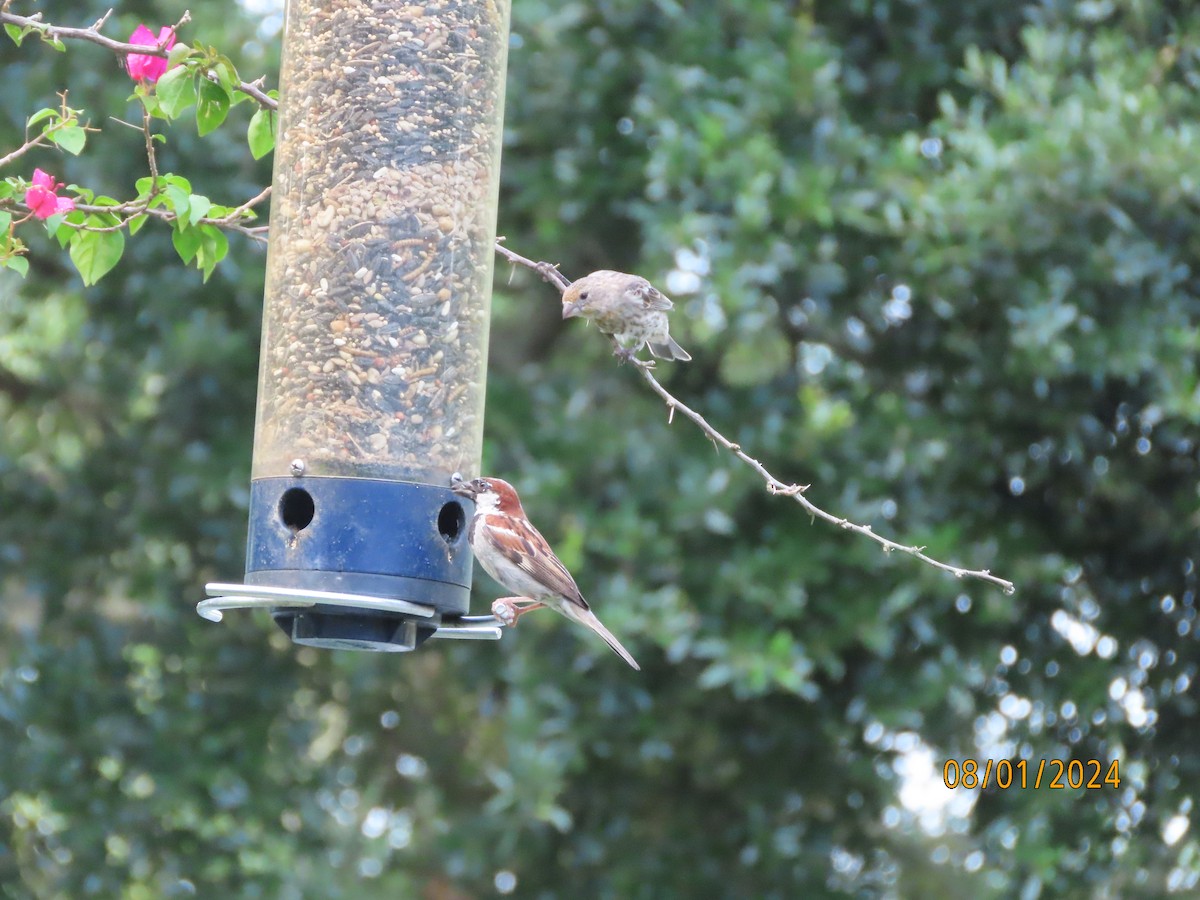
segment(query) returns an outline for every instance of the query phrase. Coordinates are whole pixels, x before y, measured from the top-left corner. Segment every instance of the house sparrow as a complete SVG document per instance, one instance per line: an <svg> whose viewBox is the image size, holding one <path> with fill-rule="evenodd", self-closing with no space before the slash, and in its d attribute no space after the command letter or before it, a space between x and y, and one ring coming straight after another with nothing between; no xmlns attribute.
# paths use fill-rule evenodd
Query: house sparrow
<svg viewBox="0 0 1200 900"><path fill-rule="evenodd" d="M517 592L518 596L501 598L492 604L493 614L506 625L515 625L518 618L526 612L546 606L591 629L602 637L614 651L637 671L641 667L592 612L571 575L555 555L545 539L530 522L513 487L505 481L495 478L479 478L469 482L456 475L452 482L454 493L474 499L475 513L469 527L468 538L475 555L486 571L506 589Z"/></svg>
<svg viewBox="0 0 1200 900"><path fill-rule="evenodd" d="M648 346L652 356L670 360L687 361L692 358L669 336L667 312L673 308L673 302L642 277L610 270L598 270L572 283L563 294L563 319L580 316L595 322L602 332L614 336L621 348L616 355L628 360L644 346Z"/></svg>

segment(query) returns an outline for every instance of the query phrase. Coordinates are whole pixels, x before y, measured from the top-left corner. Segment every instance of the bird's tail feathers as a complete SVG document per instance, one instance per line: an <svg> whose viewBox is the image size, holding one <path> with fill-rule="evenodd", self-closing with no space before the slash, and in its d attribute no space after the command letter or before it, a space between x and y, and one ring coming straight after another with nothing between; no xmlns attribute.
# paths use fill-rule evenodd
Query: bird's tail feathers
<svg viewBox="0 0 1200 900"><path fill-rule="evenodd" d="M565 604L563 610L567 617L589 628L595 632L621 657L634 669L640 671L640 667L631 655L601 622L591 610L582 608L572 604Z"/></svg>
<svg viewBox="0 0 1200 900"><path fill-rule="evenodd" d="M680 361L690 361L691 357L674 339L668 336L665 342L652 342L648 345L652 355L658 358Z"/></svg>

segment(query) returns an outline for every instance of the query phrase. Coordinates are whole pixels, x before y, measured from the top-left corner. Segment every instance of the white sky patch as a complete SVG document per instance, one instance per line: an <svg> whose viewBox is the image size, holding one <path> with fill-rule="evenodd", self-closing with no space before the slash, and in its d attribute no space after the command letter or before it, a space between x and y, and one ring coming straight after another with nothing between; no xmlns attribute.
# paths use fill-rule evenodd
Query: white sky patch
<svg viewBox="0 0 1200 900"><path fill-rule="evenodd" d="M922 829L931 836L940 836L944 834L950 819L967 819L972 810L979 792L962 788L948 789L943 779L942 760L936 760L931 749L917 738L915 746L895 759L894 766L902 781L899 793L900 801L916 818Z"/></svg>
<svg viewBox="0 0 1200 900"><path fill-rule="evenodd" d="M1053 613L1050 620L1052 626L1072 647L1080 655L1087 655L1095 648L1100 637L1100 632L1095 627L1080 620L1061 608Z"/></svg>
<svg viewBox="0 0 1200 900"><path fill-rule="evenodd" d="M1178 814L1169 819L1165 824L1162 831L1162 836L1165 843L1170 846L1175 844L1185 835L1188 830L1190 825L1190 821L1186 815Z"/></svg>
<svg viewBox="0 0 1200 900"><path fill-rule="evenodd" d="M960 788L948 789L943 779L944 758L936 757L933 750L923 742L918 734L910 731L888 732L879 722L869 723L864 732L864 740L880 749L897 753L892 765L900 780L898 795L901 805L926 833L934 837L942 836L949 830L962 830L973 809L979 791ZM896 828L902 819L894 807L890 807L884 813L884 825Z"/></svg>
<svg viewBox="0 0 1200 900"><path fill-rule="evenodd" d="M697 241L694 249L686 248L678 249L675 254L675 267L667 275L666 286L668 295L685 295L698 293L702 285L703 278L710 272L711 266L707 245L702 241Z"/></svg>
<svg viewBox="0 0 1200 900"><path fill-rule="evenodd" d="M1145 694L1139 689L1131 687L1124 677L1118 677L1109 684L1109 695L1111 699L1120 705L1129 724L1135 727L1143 727L1158 717L1155 712L1147 710Z"/></svg>
<svg viewBox="0 0 1200 900"><path fill-rule="evenodd" d="M279 39L282 31L285 0L239 0L240 4L249 14L259 17L259 22L256 32L259 39L265 41L274 41Z"/></svg>

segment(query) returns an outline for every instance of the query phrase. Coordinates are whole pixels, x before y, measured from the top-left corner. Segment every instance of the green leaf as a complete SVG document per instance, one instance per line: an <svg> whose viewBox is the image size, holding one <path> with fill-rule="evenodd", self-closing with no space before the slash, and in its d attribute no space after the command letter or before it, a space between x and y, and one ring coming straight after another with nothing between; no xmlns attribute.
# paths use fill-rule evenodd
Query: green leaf
<svg viewBox="0 0 1200 900"><path fill-rule="evenodd" d="M0 199L6 199L12 196L16 189L12 183L5 181L0 181Z"/></svg>
<svg viewBox="0 0 1200 900"><path fill-rule="evenodd" d="M137 234L141 229L150 216L145 214L141 214L130 219L129 224L129 232L131 236Z"/></svg>
<svg viewBox="0 0 1200 900"><path fill-rule="evenodd" d="M179 66L168 71L157 83L155 91L159 108L164 116L171 120L178 117L180 113L196 102L196 76L193 70L185 66Z"/></svg>
<svg viewBox="0 0 1200 900"><path fill-rule="evenodd" d="M122 231L104 232L79 231L71 241L69 254L80 273L85 285L93 285L116 265L123 253L125 241L124 235Z"/></svg>
<svg viewBox="0 0 1200 900"><path fill-rule="evenodd" d="M272 110L261 108L251 117L247 134L250 151L255 159L260 159L273 150L276 138L276 113Z"/></svg>
<svg viewBox="0 0 1200 900"><path fill-rule="evenodd" d="M86 218L82 212L77 211L64 215L57 215L47 220L47 230L63 249L67 248L69 244L76 234L78 229L71 226L76 225L82 225ZM56 223L53 229L49 228L51 221Z"/></svg>
<svg viewBox="0 0 1200 900"><path fill-rule="evenodd" d="M202 78L199 85L196 114L197 119L198 133L203 136L215 130L224 120L227 116L230 104L230 98L228 93L221 85Z"/></svg>
<svg viewBox="0 0 1200 900"><path fill-rule="evenodd" d="M50 139L56 144L73 155L78 155L86 144L86 132L82 127L74 126L68 126L50 133Z"/></svg>
<svg viewBox="0 0 1200 900"><path fill-rule="evenodd" d="M207 197L192 194L189 199L190 210L188 219L191 225L196 225L208 212L212 205L211 201Z"/></svg>
<svg viewBox="0 0 1200 900"><path fill-rule="evenodd" d="M60 226L66 219L66 213L57 213L48 217L44 222L44 226L49 236L53 237Z"/></svg>
<svg viewBox="0 0 1200 900"><path fill-rule="evenodd" d="M240 81L232 63L228 58L222 56L213 69L217 77L220 84L225 90L228 96L233 93Z"/></svg>
<svg viewBox="0 0 1200 900"><path fill-rule="evenodd" d="M190 195L192 191L190 181L184 177L172 174L161 176L164 184L176 186L185 192Z"/></svg>
<svg viewBox="0 0 1200 900"><path fill-rule="evenodd" d="M228 251L228 241L226 236L217 226L207 225L201 227L202 241L196 264L204 273L203 277L206 282L218 263L225 257Z"/></svg>
<svg viewBox="0 0 1200 900"><path fill-rule="evenodd" d="M190 263L196 256L201 247L203 239L198 228L185 228L172 231L172 242L180 257L185 264Z"/></svg>
<svg viewBox="0 0 1200 900"><path fill-rule="evenodd" d="M177 44L168 51L167 63L168 65L168 73L178 67L186 59L195 53L195 49L187 44L181 42Z"/></svg>
<svg viewBox="0 0 1200 900"><path fill-rule="evenodd" d="M190 194L176 185L168 185L164 191L168 207L173 210L178 218L176 227L180 229L187 220L190 213Z"/></svg>
<svg viewBox="0 0 1200 900"><path fill-rule="evenodd" d="M12 219L12 214L5 211L0 211L0 232L7 232Z"/></svg>
<svg viewBox="0 0 1200 900"><path fill-rule="evenodd" d="M5 30L8 35L14 42L17 46L21 45L24 35L21 28L13 24L5 24Z"/></svg>
<svg viewBox="0 0 1200 900"><path fill-rule="evenodd" d="M15 271L23 277L27 276L29 266L28 259L23 256L13 256L6 261L6 266Z"/></svg>
<svg viewBox="0 0 1200 900"><path fill-rule="evenodd" d="M42 121L59 115L59 111L54 108L43 108L29 117L26 122L26 126L30 127Z"/></svg>
<svg viewBox="0 0 1200 900"><path fill-rule="evenodd" d="M142 92L135 95L135 98L139 100L143 105L147 113L152 117L163 118L167 118L161 109L161 105L156 95ZM143 87L139 83L139 90Z"/></svg>
<svg viewBox="0 0 1200 900"><path fill-rule="evenodd" d="M52 37L47 37L44 32L42 35L42 40L58 52L65 53L66 51L66 45L62 40Z"/></svg>

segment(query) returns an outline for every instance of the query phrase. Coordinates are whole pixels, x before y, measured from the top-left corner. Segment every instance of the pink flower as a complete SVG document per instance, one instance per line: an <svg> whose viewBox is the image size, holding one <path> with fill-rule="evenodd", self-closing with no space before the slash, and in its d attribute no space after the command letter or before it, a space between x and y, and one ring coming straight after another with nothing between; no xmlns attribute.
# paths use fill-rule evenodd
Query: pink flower
<svg viewBox="0 0 1200 900"><path fill-rule="evenodd" d="M126 56L126 69L133 80L144 80L150 83L155 83L166 72L168 64L166 58L132 53ZM175 36L170 26L163 26L157 37L144 24L140 24L130 37L130 43L156 47L162 44L168 50L175 45Z"/></svg>
<svg viewBox="0 0 1200 900"><path fill-rule="evenodd" d="M24 200L26 205L30 208L36 218L41 219L46 219L55 214L71 211L75 208L74 200L70 198L57 196L56 191L62 185L56 182L54 178L40 169L35 169L32 179L32 185L26 192Z"/></svg>

